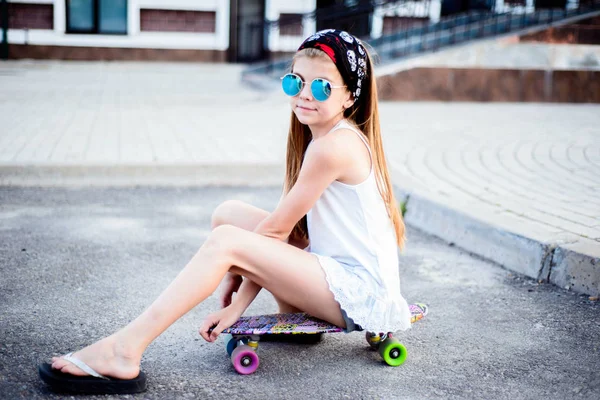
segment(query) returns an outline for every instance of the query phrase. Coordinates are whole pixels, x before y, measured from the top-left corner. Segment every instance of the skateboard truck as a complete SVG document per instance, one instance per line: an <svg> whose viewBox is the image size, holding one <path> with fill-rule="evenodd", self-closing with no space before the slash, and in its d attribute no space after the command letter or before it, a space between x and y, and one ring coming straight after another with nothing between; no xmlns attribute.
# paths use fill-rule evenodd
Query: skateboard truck
<svg viewBox="0 0 600 400"><path fill-rule="evenodd" d="M398 366L404 363L407 357L407 348L396 338L395 338L391 332L377 334L373 332L366 332L366 340L372 350L377 350L386 363L391 366Z"/></svg>
<svg viewBox="0 0 600 400"><path fill-rule="evenodd" d="M277 314L243 317L229 328L225 329L222 333L230 335L226 343L227 352L231 359L232 365L237 372L244 375L252 374L258 369L260 361L257 352L259 345L262 336L275 334L306 335L325 333L343 332L343 329L305 314ZM373 350L377 350L385 363L391 366L398 366L403 364L407 357L406 347L390 332L375 333L366 331L366 341ZM411 320L412 324L427 315L427 306L422 304L410 304L410 308L412 316Z"/></svg>

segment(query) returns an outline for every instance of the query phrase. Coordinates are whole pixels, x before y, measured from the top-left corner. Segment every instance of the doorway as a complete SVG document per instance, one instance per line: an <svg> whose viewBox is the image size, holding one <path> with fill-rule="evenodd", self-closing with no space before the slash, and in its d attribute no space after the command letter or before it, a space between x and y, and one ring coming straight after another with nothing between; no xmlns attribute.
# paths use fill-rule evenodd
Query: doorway
<svg viewBox="0 0 600 400"><path fill-rule="evenodd" d="M231 0L230 5L230 37L229 62L252 62L259 61L265 58L267 53L265 46L267 29L265 23L265 0Z"/></svg>

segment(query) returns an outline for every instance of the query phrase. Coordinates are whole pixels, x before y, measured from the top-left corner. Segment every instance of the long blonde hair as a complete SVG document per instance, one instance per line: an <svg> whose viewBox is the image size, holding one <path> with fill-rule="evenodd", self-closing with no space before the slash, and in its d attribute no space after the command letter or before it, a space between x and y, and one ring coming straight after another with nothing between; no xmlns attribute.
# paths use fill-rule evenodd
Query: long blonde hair
<svg viewBox="0 0 600 400"><path fill-rule="evenodd" d="M377 186L386 206L387 212L394 226L398 246L403 249L405 240L405 226L395 198L383 149L379 119L377 86L370 54L367 55L367 75L363 82L361 95L358 101L344 112L344 117L353 122L364 134L372 150ZM311 139L311 133L309 127L300 123L292 110L287 143L286 166L286 173L284 187L284 193L288 193L294 185L298 178L306 150ZM292 231L290 237L295 239L308 238L306 215L296 225ZM323 51L313 48L308 48L295 53L294 61L300 57L328 57Z"/></svg>

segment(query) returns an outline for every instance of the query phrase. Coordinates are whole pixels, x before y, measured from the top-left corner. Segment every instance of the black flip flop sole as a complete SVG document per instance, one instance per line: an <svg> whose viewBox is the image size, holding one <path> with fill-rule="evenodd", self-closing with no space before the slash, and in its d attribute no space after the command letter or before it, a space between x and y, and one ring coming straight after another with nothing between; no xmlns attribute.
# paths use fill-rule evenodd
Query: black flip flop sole
<svg viewBox="0 0 600 400"><path fill-rule="evenodd" d="M45 363L38 366L40 377L54 392L90 394L130 394L142 392L146 390L146 376L143 371L135 378L130 380L110 379L109 380L88 376L75 376L70 374L66 374L52 368L51 364Z"/></svg>

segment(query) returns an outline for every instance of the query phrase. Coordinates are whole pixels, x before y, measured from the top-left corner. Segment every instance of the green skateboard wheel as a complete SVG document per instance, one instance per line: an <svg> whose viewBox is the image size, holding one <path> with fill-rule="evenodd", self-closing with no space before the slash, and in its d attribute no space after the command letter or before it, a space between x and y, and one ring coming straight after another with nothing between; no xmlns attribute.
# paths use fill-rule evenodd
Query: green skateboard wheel
<svg viewBox="0 0 600 400"><path fill-rule="evenodd" d="M379 352L383 359L388 365L393 366L398 366L404 363L407 357L407 350L404 345L394 338L388 338L380 344L379 348Z"/></svg>

